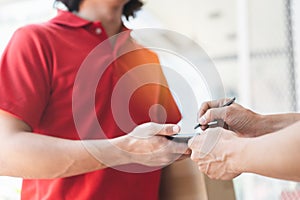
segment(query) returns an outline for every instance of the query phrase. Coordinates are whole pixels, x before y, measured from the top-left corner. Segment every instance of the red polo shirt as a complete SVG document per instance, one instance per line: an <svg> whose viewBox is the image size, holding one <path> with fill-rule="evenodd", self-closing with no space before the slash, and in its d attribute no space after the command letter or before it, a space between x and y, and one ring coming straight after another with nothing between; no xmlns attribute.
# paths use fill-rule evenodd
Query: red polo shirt
<svg viewBox="0 0 300 200"><path fill-rule="evenodd" d="M0 68L0 109L7 111L21 119L31 126L35 133L57 137L77 140L83 137L79 136L75 126L72 110L72 95L74 82L78 71L82 63L89 53L99 44L108 38L100 22L91 22L80 18L69 12L59 11L58 15L47 23L26 26L16 31L2 56ZM38 200L45 199L64 200L68 199L93 200L105 199L109 200L118 199L157 199L160 179L160 171L145 173L127 173L110 168L81 175L66 178L47 180L24 180L22 188L22 199L31 199ZM99 122L107 137L111 138L125 134L117 125L113 115L111 97L114 87L123 75L138 66L148 64L149 73L138 77L132 77L132 83L137 84L145 77L152 76L162 83L166 82L160 68L156 65L159 61L155 54L145 49L140 49L117 58L107 69L99 82L95 97L95 110ZM167 114L167 122L176 124L180 119L180 114L168 89L159 84L152 83L138 87L131 96L128 108L133 121L138 124L150 121L149 108L155 104L160 104L165 107ZM125 48L137 45L128 34L127 38L118 39L107 56L117 57L117 52ZM105 58L100 58L97 65L101 68ZM102 138L96 134L90 138ZM159 112L157 118L153 121L159 121ZM126 128L133 129L134 125ZM121 98L119 103L123 103ZM89 123L87 118L87 128Z"/></svg>

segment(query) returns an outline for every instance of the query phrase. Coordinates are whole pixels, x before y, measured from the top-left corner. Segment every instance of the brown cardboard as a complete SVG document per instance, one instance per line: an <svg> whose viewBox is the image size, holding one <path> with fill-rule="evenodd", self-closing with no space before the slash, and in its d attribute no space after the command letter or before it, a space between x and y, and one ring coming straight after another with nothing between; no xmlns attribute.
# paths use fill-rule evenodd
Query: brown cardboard
<svg viewBox="0 0 300 200"><path fill-rule="evenodd" d="M163 200L224 200L222 199L231 200L235 200L234 188L232 181L218 181L209 179L208 177L201 173L199 171L196 164L189 159L184 159L186 160L176 162L164 168L162 174L160 190L160 199Z"/></svg>

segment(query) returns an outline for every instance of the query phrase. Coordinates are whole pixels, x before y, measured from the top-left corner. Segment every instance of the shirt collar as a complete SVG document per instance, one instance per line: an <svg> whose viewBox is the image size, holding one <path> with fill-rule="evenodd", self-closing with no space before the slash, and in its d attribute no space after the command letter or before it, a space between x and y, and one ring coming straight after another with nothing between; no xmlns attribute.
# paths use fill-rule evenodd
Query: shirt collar
<svg viewBox="0 0 300 200"><path fill-rule="evenodd" d="M71 12L62 10L58 10L58 12L57 16L52 19L51 22L57 24L63 25L71 27L83 27L94 23L94 22L78 17L78 16ZM130 30L122 24L121 32Z"/></svg>
<svg viewBox="0 0 300 200"><path fill-rule="evenodd" d="M82 27L90 24L94 22L90 21L89 21L85 19L79 17L73 13L68 11L60 10L58 10L58 12L57 16L52 19L51 22L53 23L62 25L72 27Z"/></svg>
<svg viewBox="0 0 300 200"><path fill-rule="evenodd" d="M71 12L62 10L58 10L58 12L57 16L50 20L50 22L61 25L66 26L77 28L82 27L88 28L86 27L92 26L98 22L95 22L94 22L81 18L78 16ZM131 36L130 37L131 30L124 26L124 24L122 24L122 29L121 27L120 33L127 31L126 33L121 35L121 37L118 37L117 40L116 44L115 49L117 49L121 48L121 44L124 44ZM101 21L97 23L100 24L101 27Z"/></svg>

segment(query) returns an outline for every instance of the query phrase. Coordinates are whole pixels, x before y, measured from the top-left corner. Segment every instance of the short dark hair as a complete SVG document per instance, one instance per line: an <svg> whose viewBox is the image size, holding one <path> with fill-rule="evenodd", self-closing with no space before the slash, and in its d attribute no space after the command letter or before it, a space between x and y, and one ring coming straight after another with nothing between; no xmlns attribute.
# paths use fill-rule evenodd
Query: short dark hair
<svg viewBox="0 0 300 200"><path fill-rule="evenodd" d="M140 10L143 5L143 3L139 0L130 0L129 2L125 4L123 11L123 15L127 18L125 19L129 19L130 16L135 17L135 15L136 11ZM79 7L80 3L84 0L57 0L55 1L61 2L67 7L69 11L73 12L74 11L78 11L79 9Z"/></svg>

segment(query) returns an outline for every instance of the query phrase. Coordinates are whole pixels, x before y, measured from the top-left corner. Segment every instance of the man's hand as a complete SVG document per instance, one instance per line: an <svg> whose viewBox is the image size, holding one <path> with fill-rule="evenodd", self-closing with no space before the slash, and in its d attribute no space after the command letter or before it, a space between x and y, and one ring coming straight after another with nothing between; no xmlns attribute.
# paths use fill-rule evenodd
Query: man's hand
<svg viewBox="0 0 300 200"><path fill-rule="evenodd" d="M206 174L213 179L230 180L237 176L242 172L239 168L240 156L244 154L242 151L246 140L247 142L247 138L241 138L237 136L234 132L220 128L212 128L205 131L200 135L196 136L189 140L188 146L192 150L191 159L198 164L200 171Z"/></svg>
<svg viewBox="0 0 300 200"><path fill-rule="evenodd" d="M187 144L174 142L166 138L165 136L170 136L176 134L180 131L180 127L178 125L164 124L150 123L146 123L136 127L132 132L127 135L117 138L118 142L116 144L119 148L123 150L124 154L123 158L128 159L126 163L137 163L142 164L148 166L163 166L171 163L177 160L190 155L190 151L188 148Z"/></svg>
<svg viewBox="0 0 300 200"><path fill-rule="evenodd" d="M260 122L261 115L255 113L250 110L246 109L240 105L235 103L229 106L222 107L223 104L229 100L227 99L220 100L204 102L202 105L198 113L198 120L201 125L201 129L205 130L208 128L207 124L212 121L217 120L222 120L225 122L224 127L234 131L240 136L247 137L251 137L258 136L263 130L257 126Z"/></svg>

